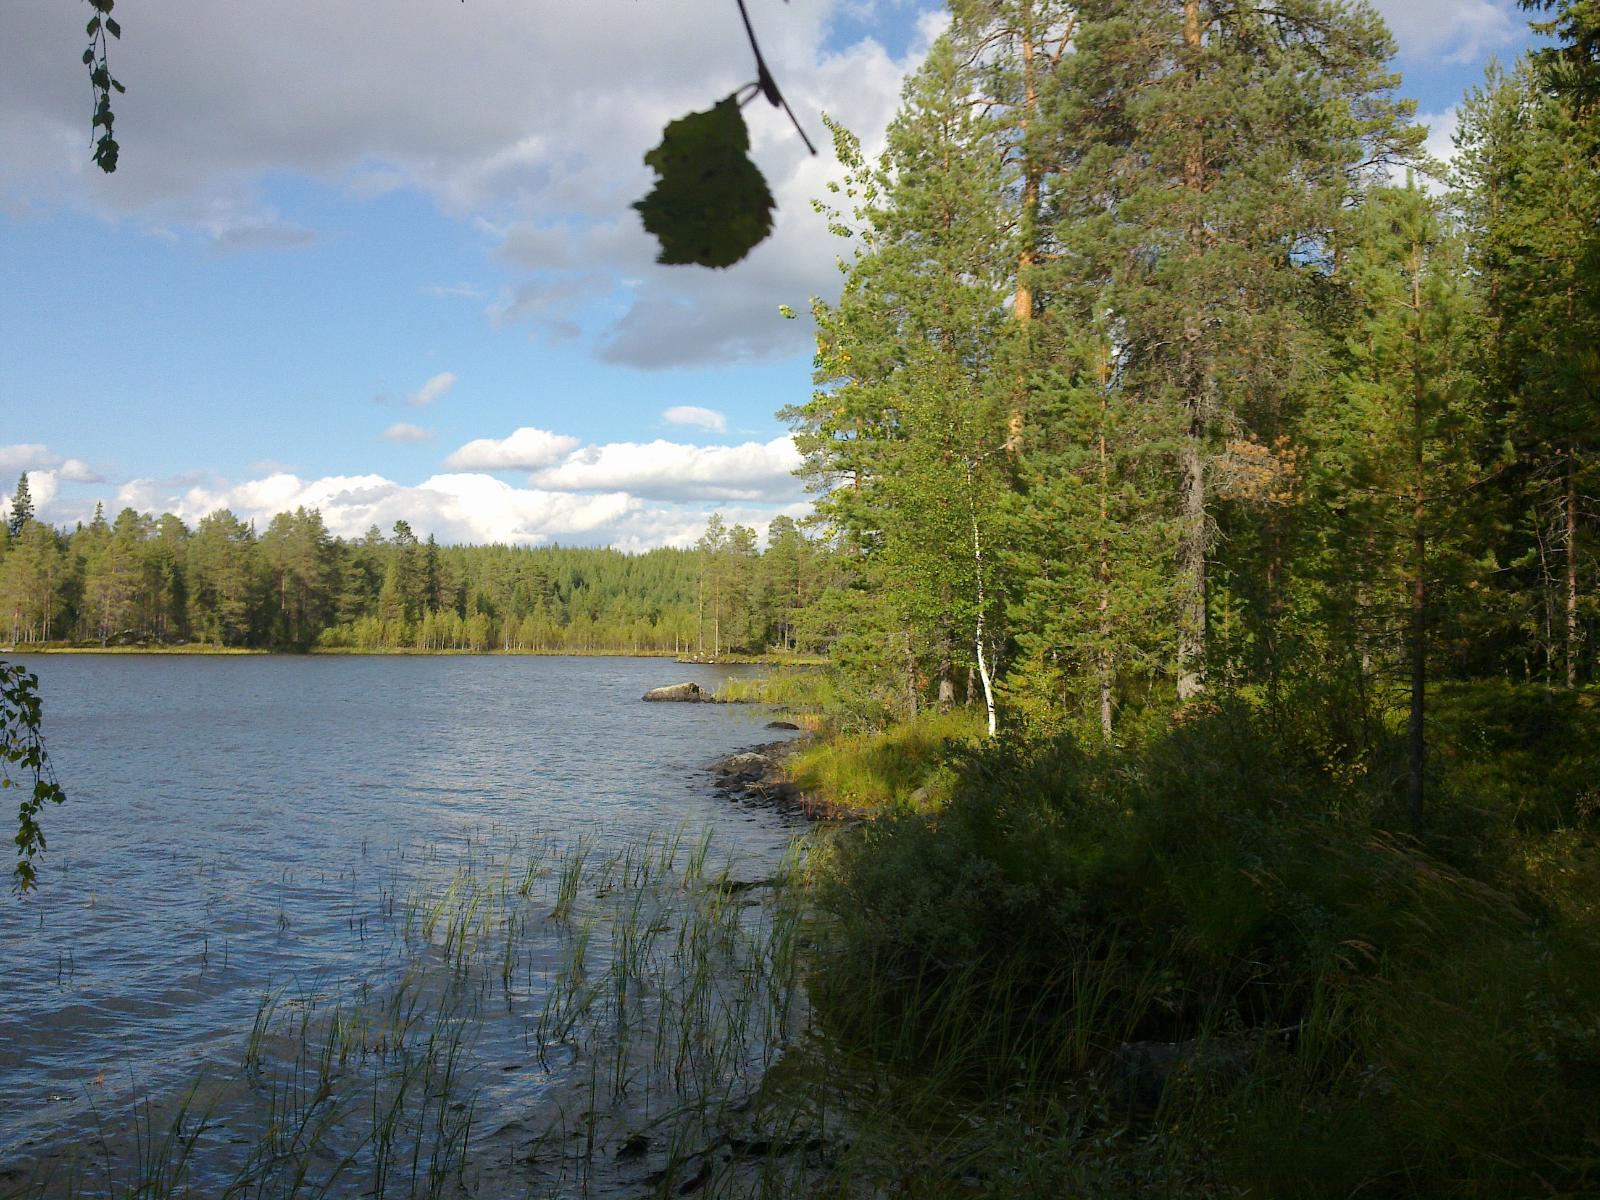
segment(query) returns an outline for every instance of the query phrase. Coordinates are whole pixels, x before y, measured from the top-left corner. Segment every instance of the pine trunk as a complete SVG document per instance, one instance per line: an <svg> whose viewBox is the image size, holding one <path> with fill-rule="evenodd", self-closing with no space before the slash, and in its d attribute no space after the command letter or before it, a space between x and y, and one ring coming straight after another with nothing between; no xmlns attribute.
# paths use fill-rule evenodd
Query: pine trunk
<svg viewBox="0 0 1600 1200"><path fill-rule="evenodd" d="M1412 510L1412 577L1410 583L1409 644L1410 660L1410 706L1408 728L1408 812L1413 831L1420 833L1424 825L1425 715L1427 640L1426 611L1426 465L1424 451L1424 414L1425 388L1421 285L1423 265L1421 246L1414 248L1412 291L1414 353L1412 365L1413 483Z"/></svg>
<svg viewBox="0 0 1600 1200"><path fill-rule="evenodd" d="M1569 446L1566 456L1566 472L1564 504L1566 547L1565 561L1566 571L1566 628L1565 661L1566 686L1569 690L1577 687L1579 637L1577 548L1577 499L1575 454Z"/></svg>
<svg viewBox="0 0 1600 1200"><path fill-rule="evenodd" d="M1182 536L1179 551L1179 609L1177 694L1180 702L1191 700L1204 691L1203 667L1206 648L1206 541L1207 519L1204 470L1204 436L1203 381L1195 357L1201 333L1193 312L1186 317L1180 368L1181 383L1185 390L1188 427L1179 460ZM1184 187L1196 198L1205 188L1203 130L1198 124L1192 129L1184 164ZM1186 50L1197 59L1202 47L1202 26L1199 0L1185 0L1183 34ZM1197 221L1191 221L1189 232L1191 253L1197 256L1203 233Z"/></svg>

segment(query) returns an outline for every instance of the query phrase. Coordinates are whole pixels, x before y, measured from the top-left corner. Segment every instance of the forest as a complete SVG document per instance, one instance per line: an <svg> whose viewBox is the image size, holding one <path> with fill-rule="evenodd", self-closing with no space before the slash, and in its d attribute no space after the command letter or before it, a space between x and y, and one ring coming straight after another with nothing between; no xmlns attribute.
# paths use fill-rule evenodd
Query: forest
<svg viewBox="0 0 1600 1200"><path fill-rule="evenodd" d="M1461 105L1454 164L1430 163L1388 61L1394 48L1376 13L1317 4L955 5L955 24L908 86L883 162L867 163L849 131L833 130L851 179L831 197L836 230L849 239L843 299L819 306L818 394L790 410L823 525L855 571L859 642L882 717L954 700L967 689L1017 727L1093 729L1114 740L1123 712L1218 691L1255 691L1277 706L1309 693L1366 704L1395 684L1420 692L1427 679L1502 679L1574 689L1600 678L1596 484L1600 421L1600 178L1593 107L1577 106L1534 60L1494 70Z"/></svg>
<svg viewBox="0 0 1600 1200"><path fill-rule="evenodd" d="M841 557L830 687L814 697L837 736L798 757L797 781L872 819L834 841L814 866L819 906L833 921L812 986L829 1029L860 1054L897 1064L903 1088L856 1120L882 1134L904 1195L1590 1195L1599 1190L1599 862L1594 781L1600 774L1600 10L1586 0L1524 3L1544 40L1519 62L1492 66L1461 103L1451 162L1429 157L1380 15L1368 5L1220 0L955 0L948 29L907 84L881 160L837 123L830 128L847 176L823 201L841 243L842 297L817 304L816 393L787 410L815 497L819 534Z"/></svg>
<svg viewBox="0 0 1600 1200"><path fill-rule="evenodd" d="M659 549L637 555L596 548L438 545L399 520L387 536L376 526L352 541L332 537L316 509L277 514L261 533L226 509L206 515L192 529L170 512L156 517L125 508L110 522L99 508L90 522L65 532L35 519L26 476L17 485L9 520L0 531L0 637L19 648L48 644L151 647L198 645L286 650L533 652L592 654L813 652L825 644L828 630L802 615L830 578L829 556L784 516L773 521L764 555L753 529L714 517L693 550Z"/></svg>

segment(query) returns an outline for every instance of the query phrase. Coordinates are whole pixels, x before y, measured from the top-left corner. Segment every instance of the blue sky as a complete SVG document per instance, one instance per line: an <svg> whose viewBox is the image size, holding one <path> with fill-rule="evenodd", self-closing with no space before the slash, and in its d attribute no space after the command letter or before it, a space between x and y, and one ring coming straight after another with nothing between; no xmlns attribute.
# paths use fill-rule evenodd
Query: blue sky
<svg viewBox="0 0 1600 1200"><path fill-rule="evenodd" d="M514 0L392 0L376 25L354 7L299 0L246 8L200 0L161 0L130 7L112 65L130 89L118 110L123 169L103 179L88 164L86 84L78 61L87 9L57 0L8 0L0 9L0 45L22 48L0 79L0 485L29 468L46 517L65 522L84 517L97 501L196 516L223 503L258 519L287 504L319 504L338 533L404 517L445 539L648 545L691 540L713 508L755 523L804 506L778 409L809 394L809 330L777 312L836 289L835 248L807 204L830 176L827 158L807 159L777 113L750 111L755 152L779 196L778 235L728 273L660 267L628 204L650 186L639 158L667 119L730 91L752 74L734 6L721 0L598 0L560 12ZM755 0L751 8L776 72L815 138L825 109L875 143L935 26L934 6L886 0ZM1511 60L1528 40L1515 0L1380 0L1402 49L1397 66L1445 149L1453 106L1492 53Z"/></svg>

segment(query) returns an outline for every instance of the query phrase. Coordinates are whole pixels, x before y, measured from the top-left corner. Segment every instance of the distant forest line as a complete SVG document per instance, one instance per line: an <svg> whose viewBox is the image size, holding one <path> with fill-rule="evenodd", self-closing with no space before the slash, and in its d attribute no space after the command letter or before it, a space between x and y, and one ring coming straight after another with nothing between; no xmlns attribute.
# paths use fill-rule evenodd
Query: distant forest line
<svg viewBox="0 0 1600 1200"><path fill-rule="evenodd" d="M25 474L13 499L11 519L0 530L0 638L17 647L62 643L96 646L207 644L226 648L377 651L513 651L543 653L823 653L835 633L806 608L830 585L831 557L785 516L773 521L764 553L754 530L713 517L695 549L662 548L635 554L604 548L442 545L419 538L405 520L350 540L331 535L316 508L279 513L262 532L226 509L207 515L191 527L170 512L157 517L125 508L109 521L98 507L93 521L64 531L34 518Z"/></svg>

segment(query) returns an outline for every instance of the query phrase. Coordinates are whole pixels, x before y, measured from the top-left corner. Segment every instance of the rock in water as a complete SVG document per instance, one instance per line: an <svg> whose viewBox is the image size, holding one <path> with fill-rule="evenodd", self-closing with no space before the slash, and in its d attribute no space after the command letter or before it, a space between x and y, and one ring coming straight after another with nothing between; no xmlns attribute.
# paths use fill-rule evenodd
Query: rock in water
<svg viewBox="0 0 1600 1200"><path fill-rule="evenodd" d="M715 698L692 681L653 689L644 694L642 700L650 702L715 702Z"/></svg>
<svg viewBox="0 0 1600 1200"><path fill-rule="evenodd" d="M773 760L759 752L742 752L723 758L713 765L712 770L718 775L726 779L750 782L762 779L774 766Z"/></svg>

